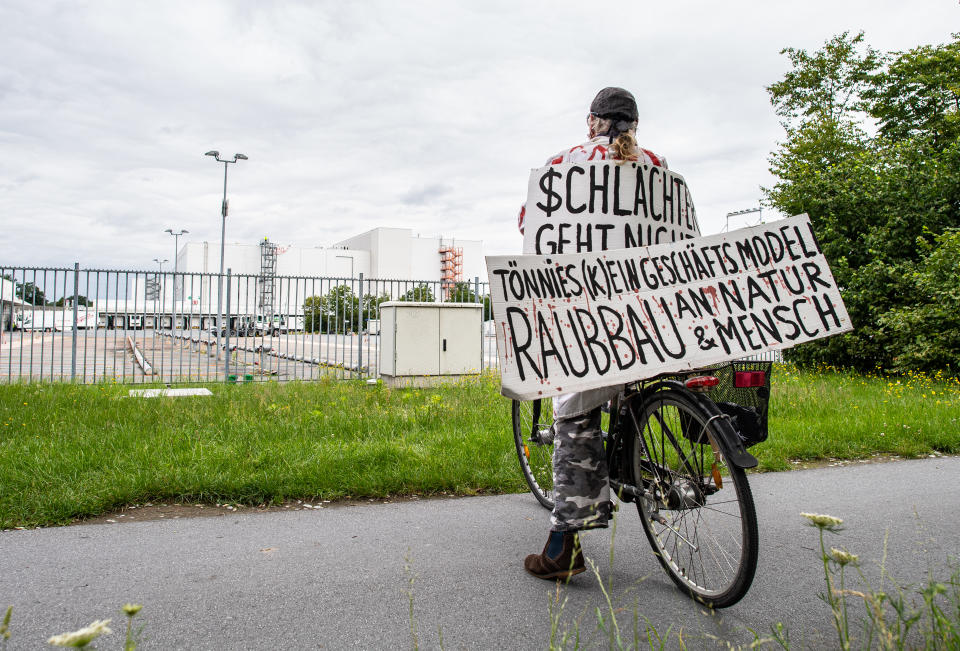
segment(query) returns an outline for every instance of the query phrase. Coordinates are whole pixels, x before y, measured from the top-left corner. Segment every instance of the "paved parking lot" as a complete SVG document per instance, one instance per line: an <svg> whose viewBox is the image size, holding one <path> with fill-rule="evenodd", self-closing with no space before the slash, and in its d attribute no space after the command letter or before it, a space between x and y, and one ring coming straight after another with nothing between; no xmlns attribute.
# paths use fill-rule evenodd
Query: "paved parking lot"
<svg viewBox="0 0 960 651"><path fill-rule="evenodd" d="M86 383L114 380L125 383L162 382L173 383L223 380L227 373L223 351L217 349L215 335L200 330L172 331L101 329L79 330L75 341L71 332L37 332L23 331L3 332L0 341L0 382L74 380ZM340 377L376 377L380 337L376 335L358 335L288 333L273 337L230 337L231 365L228 374L260 380L316 379L333 375ZM495 337L483 337L483 368L497 367ZM76 364L72 354L76 345Z"/></svg>

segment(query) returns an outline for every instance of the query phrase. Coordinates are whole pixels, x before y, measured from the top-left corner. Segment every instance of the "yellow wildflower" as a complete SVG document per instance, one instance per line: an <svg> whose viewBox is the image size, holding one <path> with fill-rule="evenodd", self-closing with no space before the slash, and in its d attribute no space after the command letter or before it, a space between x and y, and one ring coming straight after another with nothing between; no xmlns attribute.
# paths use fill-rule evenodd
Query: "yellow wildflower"
<svg viewBox="0 0 960 651"><path fill-rule="evenodd" d="M123 606L122 607L123 612L127 615L131 617L137 614L142 608L142 604L132 604L128 603Z"/></svg>

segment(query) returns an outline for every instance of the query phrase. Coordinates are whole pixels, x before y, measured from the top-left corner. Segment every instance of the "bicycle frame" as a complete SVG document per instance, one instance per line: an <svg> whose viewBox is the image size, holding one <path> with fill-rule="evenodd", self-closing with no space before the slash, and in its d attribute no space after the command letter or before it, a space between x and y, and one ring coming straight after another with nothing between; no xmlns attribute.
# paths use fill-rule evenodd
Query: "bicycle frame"
<svg viewBox="0 0 960 651"><path fill-rule="evenodd" d="M655 378L649 381L627 386L611 407L606 450L611 488L622 501L635 501L642 497L650 497L651 486L637 486L623 480L631 477L630 460L626 458L624 437L630 432L642 432L641 426L635 419L634 403L642 403L658 392L670 389L683 393L702 406L709 405L708 412L717 410L705 395L690 390L683 383L676 380ZM705 423L699 436L706 434L712 447L730 463L744 469L756 467L758 460L746 450L728 415L717 413ZM639 440L642 445L646 464L658 483L670 483L665 479L666 471L653 462L645 437L640 435ZM707 426L716 420L718 437L712 436ZM682 463L693 471L689 459L681 459ZM630 423L622 423L623 414L632 419Z"/></svg>
<svg viewBox="0 0 960 651"><path fill-rule="evenodd" d="M723 608L737 603L748 591L756 570L759 536L755 506L744 469L758 465L746 447L767 439L766 417L769 394L769 368L754 369L751 361L664 375L629 385L604 409L610 416L602 435L610 488L621 502L635 502L645 533L658 561L674 583L689 596L712 607ZM551 408L551 402L534 401L527 410L524 403L514 400L512 407L513 435L521 469L536 499L547 509L555 508L553 488L553 442L540 436L553 419L539 410ZM768 373L755 378L752 373Z"/></svg>

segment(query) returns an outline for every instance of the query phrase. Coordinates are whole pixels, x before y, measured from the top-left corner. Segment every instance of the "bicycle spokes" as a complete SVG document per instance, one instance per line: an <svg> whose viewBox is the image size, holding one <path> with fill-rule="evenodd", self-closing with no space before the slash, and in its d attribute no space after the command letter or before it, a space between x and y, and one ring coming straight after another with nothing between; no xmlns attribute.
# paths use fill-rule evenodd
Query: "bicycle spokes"
<svg viewBox="0 0 960 651"><path fill-rule="evenodd" d="M660 562L677 585L696 599L715 607L729 606L741 598L749 587L756 567L756 518L751 495L742 469L726 465L714 446L725 422L683 390L665 389L646 396L640 405L630 404L628 422L633 426L632 467L634 484L644 492L638 503L646 534Z"/></svg>

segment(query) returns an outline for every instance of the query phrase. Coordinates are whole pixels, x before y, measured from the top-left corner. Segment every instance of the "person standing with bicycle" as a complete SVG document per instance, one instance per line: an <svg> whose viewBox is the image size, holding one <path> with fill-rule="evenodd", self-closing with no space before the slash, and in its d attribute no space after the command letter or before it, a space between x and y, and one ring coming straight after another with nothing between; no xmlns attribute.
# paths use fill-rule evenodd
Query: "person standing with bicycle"
<svg viewBox="0 0 960 651"><path fill-rule="evenodd" d="M542 553L526 556L524 569L533 576L544 579L567 579L586 570L579 540L579 531L596 528L606 528L612 507L601 427L601 407L620 393L622 384L583 392L562 395L555 399L553 432L554 438L553 471L555 505L551 517L551 529ZM631 93L619 87L608 87L599 91L590 106L586 121L589 129L588 140L548 159L546 165L576 162L610 160L635 161L666 168L666 161L652 152L637 145L636 132L639 116L636 101ZM521 209L518 221L519 230L523 234L525 210Z"/></svg>

